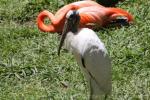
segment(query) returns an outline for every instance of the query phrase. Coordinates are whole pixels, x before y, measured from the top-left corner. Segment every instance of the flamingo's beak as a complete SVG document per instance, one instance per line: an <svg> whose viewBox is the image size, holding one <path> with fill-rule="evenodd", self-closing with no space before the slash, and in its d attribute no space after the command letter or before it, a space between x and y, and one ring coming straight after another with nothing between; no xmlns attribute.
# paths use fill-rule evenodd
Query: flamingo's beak
<svg viewBox="0 0 150 100"><path fill-rule="evenodd" d="M117 16L115 20L110 23L112 24L116 24L114 25L118 24L120 26L121 25L122 26L126 26L130 25L130 22L129 22L127 17L123 16L118 16L118 18Z"/></svg>

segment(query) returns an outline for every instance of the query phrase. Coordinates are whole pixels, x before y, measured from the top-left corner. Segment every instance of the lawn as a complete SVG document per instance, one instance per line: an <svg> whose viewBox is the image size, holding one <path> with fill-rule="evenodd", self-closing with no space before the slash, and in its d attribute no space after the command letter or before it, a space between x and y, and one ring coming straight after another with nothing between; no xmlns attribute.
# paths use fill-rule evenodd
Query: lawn
<svg viewBox="0 0 150 100"><path fill-rule="evenodd" d="M57 50L59 41L57 34L44 33L39 31L36 25L36 16L42 9L46 9L52 12L56 12L58 8L71 1L67 0L61 1L63 0L0 0L0 100L87 100L88 98L89 90L86 82L80 69L72 55L64 50L62 50L60 58L57 54ZM109 100L150 100L150 6L150 0L125 0L125 2L119 4L116 6L126 10L133 14L135 19L133 25L128 27L114 28L103 28L97 31L98 35L105 44L106 47L112 60L112 81L113 85L112 94L109 98Z"/></svg>

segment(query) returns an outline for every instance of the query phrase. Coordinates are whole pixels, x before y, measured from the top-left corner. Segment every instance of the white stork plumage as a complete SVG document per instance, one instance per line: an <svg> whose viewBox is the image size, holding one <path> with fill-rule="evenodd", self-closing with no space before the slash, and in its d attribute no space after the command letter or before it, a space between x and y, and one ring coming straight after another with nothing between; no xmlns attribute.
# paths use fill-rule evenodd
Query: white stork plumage
<svg viewBox="0 0 150 100"><path fill-rule="evenodd" d="M93 30L86 28L82 28L80 29L78 28L80 20L79 12L74 10L72 10L68 12L66 16L66 20L65 24L61 38L60 44L58 50L58 56L60 53L60 51L63 44L63 42L65 42L64 44L65 48L71 51L74 55L77 61L77 62L81 67L81 68L85 74L85 76L89 83L90 91L90 100L101 100L102 98L106 98L106 94L110 94L112 85L111 82L111 62L106 49L104 45Z"/></svg>

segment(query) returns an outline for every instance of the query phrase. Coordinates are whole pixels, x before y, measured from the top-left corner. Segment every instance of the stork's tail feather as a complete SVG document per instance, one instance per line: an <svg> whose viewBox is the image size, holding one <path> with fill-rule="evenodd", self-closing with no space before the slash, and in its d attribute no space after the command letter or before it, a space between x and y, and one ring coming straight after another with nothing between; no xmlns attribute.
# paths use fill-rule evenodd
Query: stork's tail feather
<svg viewBox="0 0 150 100"><path fill-rule="evenodd" d="M106 100L107 97L107 94L110 94L111 91L111 89L107 91L106 91L103 89L103 87L100 87L94 79L90 78L90 100ZM104 91L103 90L104 90Z"/></svg>

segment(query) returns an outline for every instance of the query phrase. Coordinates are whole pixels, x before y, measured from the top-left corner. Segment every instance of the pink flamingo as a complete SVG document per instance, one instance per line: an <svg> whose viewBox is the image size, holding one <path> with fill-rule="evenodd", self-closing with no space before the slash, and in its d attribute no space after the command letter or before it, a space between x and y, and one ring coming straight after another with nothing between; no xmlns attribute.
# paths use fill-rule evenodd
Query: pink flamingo
<svg viewBox="0 0 150 100"><path fill-rule="evenodd" d="M42 11L38 16L37 19L37 23L38 27L41 31L48 32L53 32L51 33L56 32L60 32L62 31L65 20L65 16L69 10L76 10L83 7L92 6L99 6L103 7L97 3L93 1L79 1L77 2L71 3L67 5L66 5L58 10L55 15L55 16L50 12L46 10ZM44 20L47 16L51 21L51 24L47 25L44 24Z"/></svg>
<svg viewBox="0 0 150 100"><path fill-rule="evenodd" d="M88 24L92 24L96 23L99 26L104 26L111 22L117 20L117 17L122 16L122 17L126 17L128 22L132 21L133 19L131 15L129 13L122 9L116 8L109 8L102 6L97 3L93 1L79 1L67 5L63 7L59 10L56 12L55 16L50 12L46 10L43 11L38 15L37 20L37 24L39 29L44 32L49 32L53 33L56 32L61 33L64 25L66 13L70 10L78 10L80 13L81 20L80 21L80 27L86 27L93 28ZM44 20L47 16L51 21L51 24L47 25L44 24Z"/></svg>

